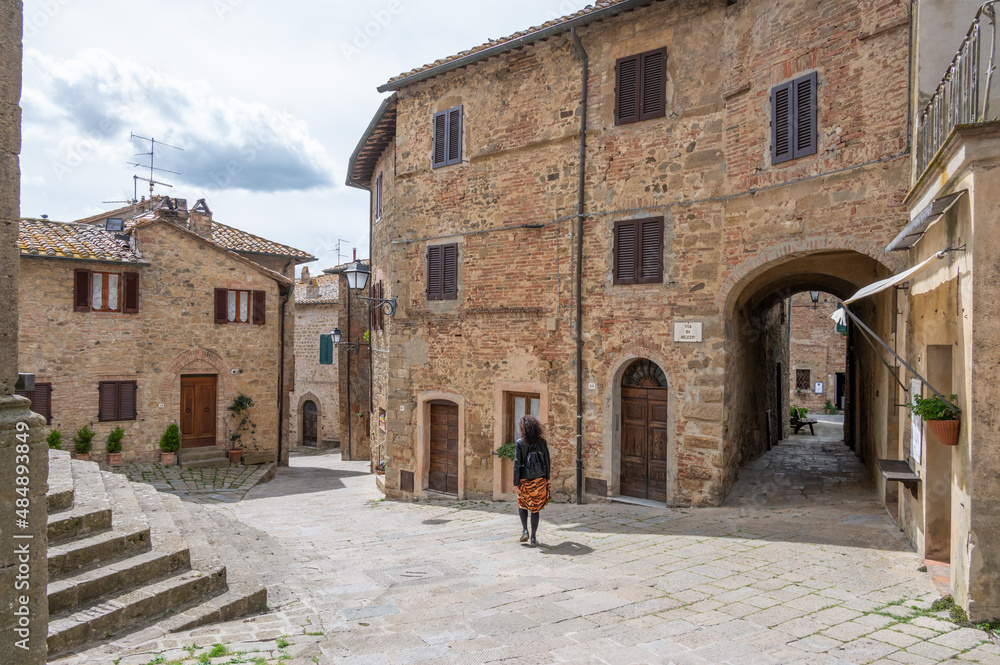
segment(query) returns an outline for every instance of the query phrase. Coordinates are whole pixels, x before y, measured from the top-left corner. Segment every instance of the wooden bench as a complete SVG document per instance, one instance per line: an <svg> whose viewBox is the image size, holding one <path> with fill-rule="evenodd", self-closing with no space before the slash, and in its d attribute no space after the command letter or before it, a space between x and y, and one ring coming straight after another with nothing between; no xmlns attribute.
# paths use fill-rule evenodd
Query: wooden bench
<svg viewBox="0 0 1000 665"><path fill-rule="evenodd" d="M790 425L793 429L793 434L798 434L799 430L807 426L809 427L811 436L815 434L813 425L819 422L815 419L802 419L797 415L789 417Z"/></svg>

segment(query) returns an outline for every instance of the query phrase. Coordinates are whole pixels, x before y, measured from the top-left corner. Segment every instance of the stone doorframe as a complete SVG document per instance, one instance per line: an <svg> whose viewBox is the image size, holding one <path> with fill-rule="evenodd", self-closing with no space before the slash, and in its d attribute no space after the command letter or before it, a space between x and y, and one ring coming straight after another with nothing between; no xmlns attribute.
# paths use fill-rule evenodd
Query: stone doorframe
<svg viewBox="0 0 1000 665"><path fill-rule="evenodd" d="M543 428L543 434L548 429L549 405L548 384L541 382L521 382L499 381L494 384L494 451L505 443L504 439L504 420L505 394L510 392L538 394L540 403L539 419ZM503 492L503 465L498 457L493 458L493 500L498 501L512 501L516 498L513 492L507 493Z"/></svg>
<svg viewBox="0 0 1000 665"><path fill-rule="evenodd" d="M164 400L166 414L179 414L181 399L180 390L181 374L217 374L217 393L216 397L217 411L216 420L217 424L216 433L217 447L224 449L228 448L229 442L225 435L226 429L226 416L228 412L225 407L236 392L236 381L229 365L218 353L202 348L193 348L177 356L165 369L159 387L160 392L159 399ZM170 417L167 422L173 422L176 418Z"/></svg>
<svg viewBox="0 0 1000 665"><path fill-rule="evenodd" d="M667 477L666 482L667 500L666 505L673 505L677 495L677 424L678 398L676 385L673 376L666 370L670 367L665 358L652 349L637 347L626 348L619 363L607 377L605 383L602 431L609 433L610 446L605 446L601 460L602 468L599 474L594 470L585 468L584 477L595 477L607 480L609 497L620 497L622 411L621 407L622 397L621 383L626 370L635 360L644 359L652 361L663 371L667 381L668 412Z"/></svg>
<svg viewBox="0 0 1000 665"><path fill-rule="evenodd" d="M425 497L429 484L430 456L430 406L432 401L448 401L458 406L458 499L465 499L465 413L466 401L464 397L455 394L437 391L429 391L417 394L417 438L414 481L414 495Z"/></svg>
<svg viewBox="0 0 1000 665"><path fill-rule="evenodd" d="M304 446L303 408L306 401L311 401L316 405L317 411L317 449L322 448L322 444L323 438L322 434L323 416L323 407L322 402L313 392L305 392L298 400L294 413L297 431L296 442L296 446Z"/></svg>

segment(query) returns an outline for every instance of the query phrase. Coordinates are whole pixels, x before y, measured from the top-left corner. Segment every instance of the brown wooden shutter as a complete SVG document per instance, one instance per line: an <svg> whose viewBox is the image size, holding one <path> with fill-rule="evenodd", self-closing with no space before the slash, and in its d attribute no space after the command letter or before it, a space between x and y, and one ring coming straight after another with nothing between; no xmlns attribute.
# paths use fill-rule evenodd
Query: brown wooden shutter
<svg viewBox="0 0 1000 665"><path fill-rule="evenodd" d="M666 62L666 49L662 48L642 54L639 58L640 89L640 99L638 120L643 120L665 116Z"/></svg>
<svg viewBox="0 0 1000 665"><path fill-rule="evenodd" d="M663 217L656 217L637 221L640 241L638 283L654 283L662 281L662 237Z"/></svg>
<svg viewBox="0 0 1000 665"><path fill-rule="evenodd" d="M457 299L457 274L458 270L457 257L457 244L450 244L442 246L442 276L441 299Z"/></svg>
<svg viewBox="0 0 1000 665"><path fill-rule="evenodd" d="M369 316L369 330L373 332L377 329L377 313L378 309L377 305L374 301L370 301ZM376 284L373 282L369 284L369 297L373 299L377 297L377 291Z"/></svg>
<svg viewBox="0 0 1000 665"><path fill-rule="evenodd" d="M375 205L375 220L378 221L382 215L382 198L383 174L381 171L377 178L376 182Z"/></svg>
<svg viewBox="0 0 1000 665"><path fill-rule="evenodd" d="M793 120L792 97L792 83L786 83L773 88L771 94L772 116L772 164L776 164L793 159Z"/></svg>
<svg viewBox="0 0 1000 665"><path fill-rule="evenodd" d="M117 396L117 382L109 382L99 382L99 406L98 421L112 421L117 420L117 407L118 403Z"/></svg>
<svg viewBox="0 0 1000 665"><path fill-rule="evenodd" d="M46 424L51 424L52 417L51 402L51 397L52 387L51 383L36 383L31 397L32 403L32 411L46 417Z"/></svg>
<svg viewBox="0 0 1000 665"><path fill-rule="evenodd" d="M214 291L214 322L220 324L224 324L228 323L228 290L217 288Z"/></svg>
<svg viewBox="0 0 1000 665"><path fill-rule="evenodd" d="M92 273L88 270L78 269L74 271L74 311L83 312L91 311L92 279Z"/></svg>
<svg viewBox="0 0 1000 665"><path fill-rule="evenodd" d="M266 313L265 309L266 301L266 293L263 291L253 291L253 307L252 322L256 325L264 325L266 320Z"/></svg>
<svg viewBox="0 0 1000 665"><path fill-rule="evenodd" d="M447 162L447 145L446 141L447 127L447 112L440 112L433 115L433 144L432 167L435 168L445 166Z"/></svg>
<svg viewBox="0 0 1000 665"><path fill-rule="evenodd" d="M133 381L126 381L118 383L119 391L119 398L118 402L119 410L119 420L135 420L137 411L136 405L137 383Z"/></svg>
<svg viewBox="0 0 1000 665"><path fill-rule="evenodd" d="M377 330L383 330L384 326L384 317L385 313L383 308L380 303L376 309L377 313ZM382 280L378 280L376 297L380 300L384 298L383 285Z"/></svg>
<svg viewBox="0 0 1000 665"><path fill-rule="evenodd" d="M794 113L794 141L793 157L796 158L817 153L817 73L813 72L796 80L792 85Z"/></svg>
<svg viewBox="0 0 1000 665"><path fill-rule="evenodd" d="M613 271L614 275L613 284L632 284L636 282L636 273L638 242L636 235L636 223L632 220L615 222L614 231L614 263Z"/></svg>
<svg viewBox="0 0 1000 665"><path fill-rule="evenodd" d="M619 59L616 64L616 95L615 118L616 124L625 124L639 121L639 55Z"/></svg>
<svg viewBox="0 0 1000 665"><path fill-rule="evenodd" d="M133 272L127 272L123 274L124 288L123 313L138 313L139 307L139 273Z"/></svg>
<svg viewBox="0 0 1000 665"><path fill-rule="evenodd" d="M427 296L428 300L436 300L441 299L442 295L441 283L442 275L442 246L432 246L427 248Z"/></svg>
<svg viewBox="0 0 1000 665"><path fill-rule="evenodd" d="M461 162L462 113L463 107L459 106L448 111L448 129L447 150L448 152L446 165L449 165Z"/></svg>

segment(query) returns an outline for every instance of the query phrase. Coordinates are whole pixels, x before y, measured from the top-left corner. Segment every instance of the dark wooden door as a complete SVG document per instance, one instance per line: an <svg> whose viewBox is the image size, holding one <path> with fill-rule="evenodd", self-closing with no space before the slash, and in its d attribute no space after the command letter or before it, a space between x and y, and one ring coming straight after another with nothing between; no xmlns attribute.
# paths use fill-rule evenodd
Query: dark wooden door
<svg viewBox="0 0 1000 665"><path fill-rule="evenodd" d="M216 444L216 401L217 375L207 376L181 376L181 404L180 425L182 437L182 448L209 446Z"/></svg>
<svg viewBox="0 0 1000 665"><path fill-rule="evenodd" d="M310 400L303 405L303 445L315 447L317 445L318 433L318 414L316 404Z"/></svg>
<svg viewBox="0 0 1000 665"><path fill-rule="evenodd" d="M430 404L430 449L429 488L436 491L458 495L458 406L453 404Z"/></svg>
<svg viewBox="0 0 1000 665"><path fill-rule="evenodd" d="M668 421L667 390L662 388L622 387L622 418L620 491L621 495L666 502Z"/></svg>

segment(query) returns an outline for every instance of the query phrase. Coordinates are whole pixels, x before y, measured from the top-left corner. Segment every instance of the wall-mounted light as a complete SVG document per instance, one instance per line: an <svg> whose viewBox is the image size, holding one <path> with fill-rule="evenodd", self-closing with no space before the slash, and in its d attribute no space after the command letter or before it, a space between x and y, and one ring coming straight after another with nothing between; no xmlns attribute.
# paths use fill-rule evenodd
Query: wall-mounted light
<svg viewBox="0 0 1000 665"><path fill-rule="evenodd" d="M357 260L352 266L347 268L343 271L347 279L349 288L355 291L361 291L366 287L371 271L361 260ZM394 316L396 309L396 298L386 299L361 296L355 296L359 299L371 302L377 307L381 307L390 317Z"/></svg>
<svg viewBox="0 0 1000 665"><path fill-rule="evenodd" d="M820 295L820 291L810 291L810 297L815 309L818 305Z"/></svg>
<svg viewBox="0 0 1000 665"><path fill-rule="evenodd" d="M331 335L335 346L344 348L349 352L358 350L359 345L341 341L343 336L342 331L336 326L329 334Z"/></svg>

